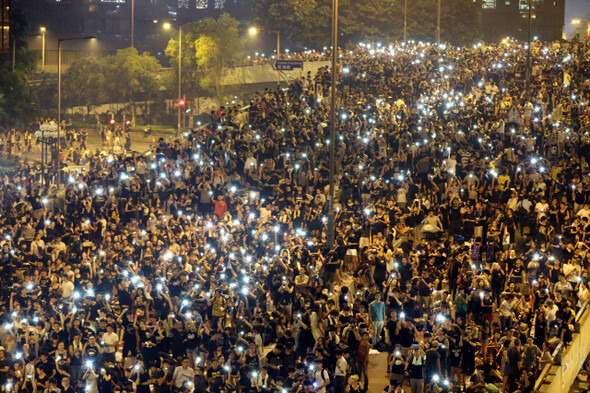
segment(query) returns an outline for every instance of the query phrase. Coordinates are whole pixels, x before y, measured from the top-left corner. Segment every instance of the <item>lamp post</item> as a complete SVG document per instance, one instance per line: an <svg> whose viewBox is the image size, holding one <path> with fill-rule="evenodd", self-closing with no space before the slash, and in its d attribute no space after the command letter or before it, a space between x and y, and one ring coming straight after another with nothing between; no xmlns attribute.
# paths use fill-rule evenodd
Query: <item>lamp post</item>
<svg viewBox="0 0 590 393"><path fill-rule="evenodd" d="M44 27L40 27L40 31L42 36L42 70L44 73L45 69L45 48L46 28Z"/></svg>
<svg viewBox="0 0 590 393"><path fill-rule="evenodd" d="M527 61L525 77L526 89L526 98L530 97L531 70L532 66L531 51L531 39L532 17L532 1L528 0L528 29L527 33L528 37Z"/></svg>
<svg viewBox="0 0 590 393"><path fill-rule="evenodd" d="M61 125L61 51L62 43L66 41L85 40L90 40L96 38L95 36L85 36L87 37L65 38L58 38L58 62L57 66L58 80L58 111L57 120L58 126L57 130L58 138L57 144L58 160L58 165L60 165L61 157L60 159L61 153L60 133ZM61 175L60 168L54 168L57 172L57 181L59 185L61 182Z"/></svg>
<svg viewBox="0 0 590 393"><path fill-rule="evenodd" d="M182 100L181 89L181 85L182 77L181 79L182 63L182 26L179 26L178 33L178 98L177 103L178 107L177 120L177 130L180 131L181 125L181 108L180 101ZM171 29L172 25L169 23L164 23L163 28L167 30Z"/></svg>
<svg viewBox="0 0 590 393"><path fill-rule="evenodd" d="M440 44L441 22L441 0L438 0L437 3L437 19L436 38L437 44Z"/></svg>
<svg viewBox="0 0 590 393"><path fill-rule="evenodd" d="M273 31L271 32L276 33L276 60L280 60L280 31L276 30L278 31ZM248 33L252 36L254 36L258 34L258 30L256 27L252 27L248 29Z"/></svg>
<svg viewBox="0 0 590 393"><path fill-rule="evenodd" d="M405 43L407 40L407 0L404 0L404 20L403 35L403 39Z"/></svg>
<svg viewBox="0 0 590 393"><path fill-rule="evenodd" d="M135 0L131 0L131 48L135 47L134 46L134 20L135 4Z"/></svg>
<svg viewBox="0 0 590 393"><path fill-rule="evenodd" d="M338 0L332 0L332 60L330 101L330 127L329 166L329 193L328 208L327 243L328 249L334 248L335 227L335 211L334 207L335 201L335 155L336 133L336 116L335 112L336 106L336 89L337 77L338 47Z"/></svg>

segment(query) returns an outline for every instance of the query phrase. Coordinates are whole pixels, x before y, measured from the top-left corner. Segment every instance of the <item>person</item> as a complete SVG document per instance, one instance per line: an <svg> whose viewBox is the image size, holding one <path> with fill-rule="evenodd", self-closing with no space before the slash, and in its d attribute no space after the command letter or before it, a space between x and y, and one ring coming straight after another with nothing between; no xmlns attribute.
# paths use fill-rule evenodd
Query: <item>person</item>
<svg viewBox="0 0 590 393"><path fill-rule="evenodd" d="M384 325L386 308L384 303L381 300L381 293L375 293L375 299L369 306L371 326L372 336L372 343L375 347L380 341Z"/></svg>
<svg viewBox="0 0 590 393"><path fill-rule="evenodd" d="M313 363L315 364L313 375L313 387L316 393L326 393L327 389L331 382L331 380L328 371L324 367L323 361Z"/></svg>
<svg viewBox="0 0 590 393"><path fill-rule="evenodd" d="M522 367L528 370L535 370L538 362L538 360L542 353L540 349L534 343L533 337L529 336L527 338L527 342L524 346L522 356Z"/></svg>
<svg viewBox="0 0 590 393"><path fill-rule="evenodd" d="M172 376L172 380L175 387L179 389L183 388L187 382L191 382L194 378L195 374L194 370L191 366L189 358L183 358L181 364L175 368ZM207 374L211 381L218 377L216 374L221 373L217 359L213 359L211 363L211 368Z"/></svg>
<svg viewBox="0 0 590 393"><path fill-rule="evenodd" d="M336 351L335 355L336 357L336 363L334 373L334 380L332 386L332 393L343 393L345 386L345 382L346 376L348 372L348 363L342 351Z"/></svg>
<svg viewBox="0 0 590 393"><path fill-rule="evenodd" d="M424 393L424 385L425 373L424 375L425 359L426 355L420 346L417 342L415 342L408 353L407 358L408 360L406 365L406 369L410 383L411 391L413 393Z"/></svg>
<svg viewBox="0 0 590 393"><path fill-rule="evenodd" d="M361 340L357 347L355 361L355 369L358 376L359 376L361 385L365 393L368 388L369 382L368 372L369 360L369 356L371 348L371 344L369 338L369 333L364 330L361 334ZM358 326L353 333L358 336Z"/></svg>
<svg viewBox="0 0 590 393"><path fill-rule="evenodd" d="M390 356L390 361L391 369L389 378L390 380L390 385L394 386L398 384L403 385L405 373L405 362L400 345L396 344L393 351Z"/></svg>
<svg viewBox="0 0 590 393"><path fill-rule="evenodd" d="M359 379L359 375L353 374L348 377L348 382L344 391L344 393L361 393L365 390L362 384Z"/></svg>
<svg viewBox="0 0 590 393"><path fill-rule="evenodd" d="M93 360L100 390L111 385L122 391L138 379L123 365L145 364L139 375L139 387L144 390L154 363L160 361L166 376L154 385L173 385L174 366L188 354L195 391L216 390L217 378L206 378L215 358L224 375L223 390L280 393L292 374L300 391L314 391L310 366L324 362L327 376L336 366L335 352L342 349L366 390L371 345L393 351L399 342L405 367L412 347L428 331L422 351L430 351L429 342L437 341L441 373L450 368L453 381L475 391L483 388L472 366L483 363L488 370L500 370L509 391L508 352L516 337L523 342L534 332L534 344L544 350L540 365L551 364L550 349L558 339L567 347L573 333L569 325L587 299L590 193L588 119L590 110L579 89L587 90L584 56L563 44L535 41L532 53L548 53L537 61L540 70L560 69L532 80L533 116L527 125L506 122L503 133L497 126L513 107L526 105L515 69L523 66L525 48L512 42L486 44L474 51L421 43L392 43L385 52L362 45L340 54L349 71L338 75L340 137L336 143L337 191L334 248L327 230L329 143L321 137L329 121L324 98L330 87L329 68L293 79L287 90L270 88L254 92L249 110L236 104L213 110L213 122L171 139L157 134L149 155L111 147L112 141L126 136L122 126L102 127L106 149L88 139L88 150L62 155L63 162L79 161L85 169L70 171L59 185L49 182L40 165L20 155L14 172L7 172L0 185L0 311L4 354L0 364L16 385L28 392L55 372L56 381L70 373L72 387L82 388L90 378L84 360ZM388 323L384 341L370 306L378 297L398 320ZM20 152L25 130L9 129L0 139L9 141L11 154ZM432 351L423 362L425 376L436 368ZM570 75L570 88L546 89L560 84L563 71ZM106 343L111 324L123 345ZM429 235L422 230L426 220L439 230ZM524 369L530 347L519 347ZM447 389L439 383L429 383L431 390ZM107 364L105 377L98 371L103 360ZM55 363L51 353L69 357ZM322 59L318 53L293 55ZM52 119L39 119L39 125L50 124ZM271 349L271 363L263 356Z"/></svg>
<svg viewBox="0 0 590 393"><path fill-rule="evenodd" d="M509 392L515 392L518 388L518 381L520 380L522 367L522 360L520 344L520 340L516 338L513 345L507 349L507 367L506 369L509 380Z"/></svg>

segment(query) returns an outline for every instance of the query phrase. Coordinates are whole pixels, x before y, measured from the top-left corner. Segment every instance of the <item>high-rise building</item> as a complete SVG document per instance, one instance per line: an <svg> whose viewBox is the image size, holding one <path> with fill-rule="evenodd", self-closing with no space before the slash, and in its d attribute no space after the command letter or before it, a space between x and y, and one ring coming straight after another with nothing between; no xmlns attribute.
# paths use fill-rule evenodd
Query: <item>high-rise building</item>
<svg viewBox="0 0 590 393"><path fill-rule="evenodd" d="M0 0L0 24L1 28L0 35L0 53L6 53L10 51L10 6L11 8L10 0Z"/></svg>
<svg viewBox="0 0 590 393"><path fill-rule="evenodd" d="M490 42L497 42L503 38L508 37L524 40L528 39L529 4L531 4L531 36L543 40L558 40L562 38L565 12L565 0L473 0L481 2L482 10L482 24L484 35L484 40Z"/></svg>

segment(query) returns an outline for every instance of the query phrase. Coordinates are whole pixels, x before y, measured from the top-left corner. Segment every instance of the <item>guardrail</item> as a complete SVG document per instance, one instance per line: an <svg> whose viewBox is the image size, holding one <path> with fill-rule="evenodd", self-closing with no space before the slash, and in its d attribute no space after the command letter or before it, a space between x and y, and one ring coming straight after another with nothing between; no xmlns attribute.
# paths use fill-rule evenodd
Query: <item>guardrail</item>
<svg viewBox="0 0 590 393"><path fill-rule="evenodd" d="M590 345L586 344L582 352L582 343L590 341L590 325L586 326L583 322L588 322L587 319L590 301L585 301L576 314L574 322L576 331L572 341L569 346L565 346L563 342L559 343L551 355L552 361L543 368L536 381L534 387L534 392L559 392L568 391L584 363L587 356L590 351ZM552 377L549 373L554 366L561 366ZM559 386L552 386L557 383ZM575 362L574 365L569 363ZM574 369L572 373L572 366Z"/></svg>

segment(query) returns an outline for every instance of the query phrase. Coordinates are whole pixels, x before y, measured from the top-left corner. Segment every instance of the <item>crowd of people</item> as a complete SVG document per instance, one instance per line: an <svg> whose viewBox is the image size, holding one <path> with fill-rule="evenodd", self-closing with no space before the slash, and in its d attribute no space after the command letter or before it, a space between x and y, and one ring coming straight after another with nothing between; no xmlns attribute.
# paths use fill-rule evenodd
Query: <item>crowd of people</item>
<svg viewBox="0 0 590 393"><path fill-rule="evenodd" d="M30 178L35 166L26 163L0 184L0 341L0 387L4 392L126 392L293 393L436 392L531 392L540 369L552 362L551 350L572 340L576 315L588 302L590 213L589 125L586 106L590 91L587 56L577 44L534 42L531 85L524 78L527 48L520 42L510 41L467 48L411 43L386 46L364 45L342 55L337 104L335 247L327 248L330 71L326 69L297 78L287 89L268 89L255 95L248 109L226 107L212 114L211 123L174 142L161 141L150 155L124 150L90 156L86 172L66 178L67 187L56 194ZM376 386L369 378L369 361L376 351L387 354L378 368L390 378L389 386Z"/></svg>

